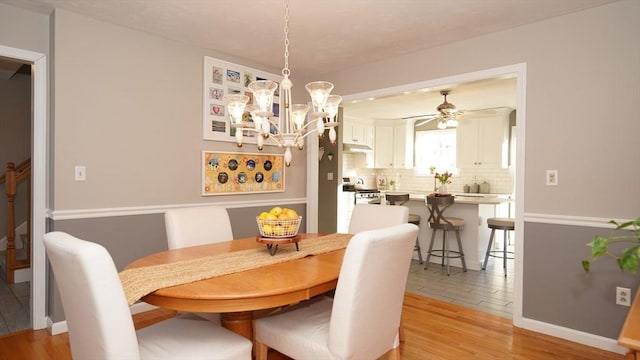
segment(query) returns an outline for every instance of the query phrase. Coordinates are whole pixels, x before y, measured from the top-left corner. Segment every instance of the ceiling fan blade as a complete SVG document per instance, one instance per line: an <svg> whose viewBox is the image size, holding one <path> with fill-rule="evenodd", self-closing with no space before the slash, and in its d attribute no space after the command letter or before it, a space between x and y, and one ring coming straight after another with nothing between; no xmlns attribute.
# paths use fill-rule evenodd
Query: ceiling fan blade
<svg viewBox="0 0 640 360"><path fill-rule="evenodd" d="M416 123L414 126L416 127L421 126L430 122L438 118L437 116L426 119L425 119Z"/></svg>
<svg viewBox="0 0 640 360"><path fill-rule="evenodd" d="M505 109L509 109L506 107L493 107L489 108L485 108L473 109L464 110L468 113L480 114L491 115L495 114L500 110Z"/></svg>
<svg viewBox="0 0 640 360"><path fill-rule="evenodd" d="M431 119L439 116L439 114L420 114L422 115L417 115L407 116L400 118L403 120L424 119L431 118Z"/></svg>

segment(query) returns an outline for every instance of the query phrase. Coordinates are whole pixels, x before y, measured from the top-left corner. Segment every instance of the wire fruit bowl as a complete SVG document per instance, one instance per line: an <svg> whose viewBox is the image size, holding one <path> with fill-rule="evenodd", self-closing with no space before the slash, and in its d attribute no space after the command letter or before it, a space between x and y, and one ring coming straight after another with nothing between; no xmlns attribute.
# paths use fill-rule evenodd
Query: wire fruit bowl
<svg viewBox="0 0 640 360"><path fill-rule="evenodd" d="M257 216L256 219L257 223L260 234L262 237L273 238L286 238L295 237L298 233L299 227L303 216L300 216L296 219L261 219Z"/></svg>

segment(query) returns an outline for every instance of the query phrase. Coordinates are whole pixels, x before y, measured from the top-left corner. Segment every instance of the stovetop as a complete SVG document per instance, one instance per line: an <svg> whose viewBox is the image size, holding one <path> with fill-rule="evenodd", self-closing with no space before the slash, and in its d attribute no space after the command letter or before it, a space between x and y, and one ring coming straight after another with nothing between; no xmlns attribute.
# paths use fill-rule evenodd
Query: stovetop
<svg viewBox="0 0 640 360"><path fill-rule="evenodd" d="M380 193L380 190L376 189L355 189L355 192L358 193Z"/></svg>

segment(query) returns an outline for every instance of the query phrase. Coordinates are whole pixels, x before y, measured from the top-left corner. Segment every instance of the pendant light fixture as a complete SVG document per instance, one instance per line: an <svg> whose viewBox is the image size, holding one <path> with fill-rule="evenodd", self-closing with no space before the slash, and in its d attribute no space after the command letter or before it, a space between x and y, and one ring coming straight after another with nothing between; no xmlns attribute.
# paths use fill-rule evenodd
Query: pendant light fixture
<svg viewBox="0 0 640 360"><path fill-rule="evenodd" d="M232 126L236 128L236 140L238 147L242 147L243 143L244 131L249 131L257 133L256 141L258 149L262 151L265 139L270 138L280 147L285 147L284 160L289 167L292 159L291 148L296 147L301 150L304 148L304 138L315 132L321 137L328 128L330 143L335 143L337 137L335 128L338 124L336 116L342 97L337 95L329 95L335 85L325 81L315 81L307 84L306 88L310 95L312 106L305 104L293 104L291 90L293 85L289 77L291 72L288 64L289 50L289 0L285 0L284 33L284 67L282 71L283 78L281 82L280 103L280 113L278 117L273 114L273 103L275 91L279 85L275 82L268 80L260 80L251 82L248 87L253 94L254 103L248 105L249 96L237 94L225 96L225 100L231 120ZM245 121L243 117L246 112L250 113L252 121Z"/></svg>

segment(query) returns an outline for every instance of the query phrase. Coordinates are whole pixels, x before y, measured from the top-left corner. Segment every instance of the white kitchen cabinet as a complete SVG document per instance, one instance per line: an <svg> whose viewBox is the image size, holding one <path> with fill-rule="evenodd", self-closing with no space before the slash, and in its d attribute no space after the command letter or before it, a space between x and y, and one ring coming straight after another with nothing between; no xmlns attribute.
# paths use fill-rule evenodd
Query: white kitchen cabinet
<svg viewBox="0 0 640 360"><path fill-rule="evenodd" d="M472 168L477 167L494 168L507 167L506 161L508 154L508 115L494 115L462 120L460 121L456 130L457 152L457 168Z"/></svg>
<svg viewBox="0 0 640 360"><path fill-rule="evenodd" d="M394 154L394 127L390 125L381 125L375 127L374 168L393 168Z"/></svg>
<svg viewBox="0 0 640 360"><path fill-rule="evenodd" d="M403 122L394 125L394 160L393 162L394 168L413 168L413 128L408 126L407 122Z"/></svg>
<svg viewBox="0 0 640 360"><path fill-rule="evenodd" d="M365 124L351 121L346 121L342 124L343 128L343 143L347 144L366 145L373 148L373 126Z"/></svg>
<svg viewBox="0 0 640 360"><path fill-rule="evenodd" d="M409 137L407 131L407 122L403 121L399 123L396 121L388 125L377 125L375 129L375 137L374 158L375 168L411 168L413 165L411 159L413 159L412 153L407 151L407 147L412 147L412 137Z"/></svg>

